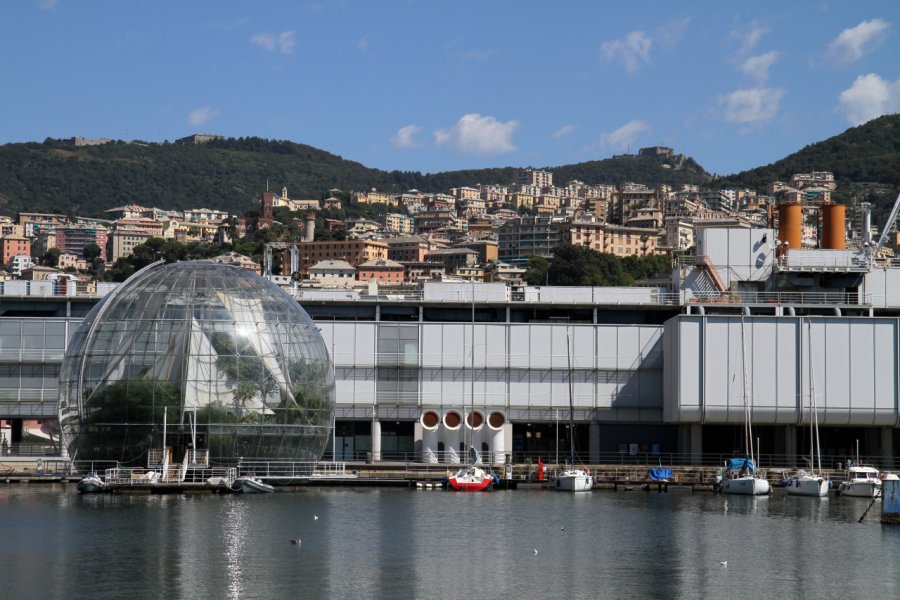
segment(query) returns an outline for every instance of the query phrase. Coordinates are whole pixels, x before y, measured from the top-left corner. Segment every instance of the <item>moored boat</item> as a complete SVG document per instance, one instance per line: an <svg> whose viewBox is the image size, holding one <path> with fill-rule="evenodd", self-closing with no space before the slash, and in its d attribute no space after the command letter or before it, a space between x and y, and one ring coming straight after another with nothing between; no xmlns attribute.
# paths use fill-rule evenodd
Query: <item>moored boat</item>
<svg viewBox="0 0 900 600"><path fill-rule="evenodd" d="M562 491L570 491L574 492L587 491L591 491L593 487L593 477L587 469L577 470L572 469L561 472L555 479L555 489Z"/></svg>
<svg viewBox="0 0 900 600"><path fill-rule="evenodd" d="M852 466L847 469L845 476L845 480L840 483L839 490L839 494L845 496L874 498L881 490L882 482L879 476L879 472L877 468L866 466Z"/></svg>
<svg viewBox="0 0 900 600"><path fill-rule="evenodd" d="M235 479L231 488L235 491L245 493L270 493L274 492L274 487L254 477L248 476L243 476Z"/></svg>
<svg viewBox="0 0 900 600"><path fill-rule="evenodd" d="M754 449L751 418L752 408L749 396L746 356L746 345L744 327L744 318L741 316L741 337L744 405L744 442L746 453L745 458L734 458L729 460L726 471L722 479L718 482L723 493L741 495L766 495L770 493L770 484L763 474L757 470L754 458Z"/></svg>
<svg viewBox="0 0 900 600"><path fill-rule="evenodd" d="M821 463L820 442L817 415L817 405L815 391L815 373L814 348L811 330L811 324L808 320L809 350L809 383L810 399L809 403L810 423L810 473L800 469L788 479L785 486L789 495L819 497L827 497L829 486L829 481L823 474Z"/></svg>
<svg viewBox="0 0 900 600"><path fill-rule="evenodd" d="M472 465L467 465L458 470L456 473L448 477L447 481L450 488L457 491L483 491L489 489L494 480L492 476L479 467Z"/></svg>
<svg viewBox="0 0 900 600"><path fill-rule="evenodd" d="M573 375L569 333L566 333L569 399L569 427L570 459L572 467L557 475L555 482L555 490L575 492L591 491L593 487L593 477L587 468L581 469L575 469L575 429L573 417L574 411Z"/></svg>
<svg viewBox="0 0 900 600"><path fill-rule="evenodd" d="M771 489L768 480L756 469L753 459L731 459L727 470L720 483L722 492L726 494L741 495L768 495Z"/></svg>
<svg viewBox="0 0 900 600"><path fill-rule="evenodd" d="M82 493L97 493L105 491L106 488L106 484L96 471L90 471L77 485L77 490Z"/></svg>
<svg viewBox="0 0 900 600"><path fill-rule="evenodd" d="M823 497L827 496L829 487L829 481L825 478L819 475L808 473L800 469L785 481L785 487L789 495L804 496Z"/></svg>

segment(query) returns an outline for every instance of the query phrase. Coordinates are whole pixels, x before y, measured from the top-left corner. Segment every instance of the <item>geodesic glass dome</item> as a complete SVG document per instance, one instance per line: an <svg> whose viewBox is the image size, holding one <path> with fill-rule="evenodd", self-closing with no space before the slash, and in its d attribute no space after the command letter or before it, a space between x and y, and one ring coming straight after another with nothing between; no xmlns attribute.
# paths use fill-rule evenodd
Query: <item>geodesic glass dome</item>
<svg viewBox="0 0 900 600"><path fill-rule="evenodd" d="M60 376L60 427L71 458L78 460L116 460L144 467L149 449L161 449L165 416L166 445L173 448L173 459L180 462L188 448L209 449L209 456L227 461L240 457L319 460L331 433L335 385L330 359L318 328L296 301L270 281L238 267L203 261L149 265L101 300L84 319L67 350Z"/></svg>

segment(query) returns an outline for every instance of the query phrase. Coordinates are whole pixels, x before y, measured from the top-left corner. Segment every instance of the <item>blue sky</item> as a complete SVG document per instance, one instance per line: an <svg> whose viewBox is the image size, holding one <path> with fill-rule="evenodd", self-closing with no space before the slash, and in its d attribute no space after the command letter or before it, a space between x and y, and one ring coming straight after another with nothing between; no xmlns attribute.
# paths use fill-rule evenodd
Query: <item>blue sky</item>
<svg viewBox="0 0 900 600"><path fill-rule="evenodd" d="M162 141L200 132L290 140L315 146L372 167L429 172L497 166L551 166L598 159L649 145L666 145L695 158L711 172L726 174L766 164L881 114L900 112L900 1L859 2L526 2L316 0L307 2L56 0L9 0L0 6L0 51L4 57L0 101L0 143L81 136Z"/></svg>

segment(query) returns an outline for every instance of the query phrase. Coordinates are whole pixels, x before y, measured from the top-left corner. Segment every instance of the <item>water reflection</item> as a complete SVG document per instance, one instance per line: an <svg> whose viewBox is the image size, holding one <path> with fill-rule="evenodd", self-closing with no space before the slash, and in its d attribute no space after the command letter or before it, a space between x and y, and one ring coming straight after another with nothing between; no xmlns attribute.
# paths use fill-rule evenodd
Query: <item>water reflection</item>
<svg viewBox="0 0 900 600"><path fill-rule="evenodd" d="M900 528L878 526L879 507L874 507L863 524L856 523L868 505L867 499L790 497L781 494L760 498L682 493L606 492L572 495L543 490L466 494L396 490L309 490L260 496L146 496L78 495L72 487L0 486L0 572L6 597L32 597L39 581L42 598L118 597L143 598L220 598L276 597L337 598L514 597L521 600L562 596L590 598L649 597L724 597L741 588L742 594L812 597L845 595L900 596L900 566L889 558L900 553ZM288 541L300 537L300 548Z"/></svg>

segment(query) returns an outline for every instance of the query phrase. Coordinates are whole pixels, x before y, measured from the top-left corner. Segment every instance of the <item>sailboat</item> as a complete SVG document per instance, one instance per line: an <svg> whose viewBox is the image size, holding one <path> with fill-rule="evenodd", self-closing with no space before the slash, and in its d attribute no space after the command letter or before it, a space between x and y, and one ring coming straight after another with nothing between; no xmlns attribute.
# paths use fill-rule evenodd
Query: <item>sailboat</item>
<svg viewBox="0 0 900 600"><path fill-rule="evenodd" d="M474 289L474 280L473 282L472 292L471 347L471 372L470 410L464 420L464 440L468 443L468 429L472 430L472 442L469 446L468 455L468 464L463 465L456 473L449 476L447 481L450 489L458 491L483 491L488 489L494 481L493 476L480 467L480 457L474 446L474 431L476 426L474 408L474 324L475 320Z"/></svg>
<svg viewBox="0 0 900 600"><path fill-rule="evenodd" d="M746 348L744 319L742 315L741 322L742 364L743 376L744 416L744 429L746 457L730 460L725 476L721 483L723 493L741 495L767 495L770 491L769 483L758 470L758 459L754 462L754 450L752 432L751 415L752 411L748 393L748 379L746 359Z"/></svg>
<svg viewBox="0 0 900 600"><path fill-rule="evenodd" d="M819 433L817 419L817 408L814 383L815 377L811 328L811 324L808 320L809 356L810 422L810 473L800 470L789 478L786 483L787 493L790 495L824 497L828 495L829 482L822 474Z"/></svg>
<svg viewBox="0 0 900 600"><path fill-rule="evenodd" d="M588 469L576 469L575 464L575 451L574 442L575 430L574 426L573 379L569 335L567 330L567 355L570 411L569 411L570 433L569 431L570 453L569 458L570 468L564 471L556 477L555 490L578 492L583 491L591 491L593 486L593 478Z"/></svg>

